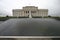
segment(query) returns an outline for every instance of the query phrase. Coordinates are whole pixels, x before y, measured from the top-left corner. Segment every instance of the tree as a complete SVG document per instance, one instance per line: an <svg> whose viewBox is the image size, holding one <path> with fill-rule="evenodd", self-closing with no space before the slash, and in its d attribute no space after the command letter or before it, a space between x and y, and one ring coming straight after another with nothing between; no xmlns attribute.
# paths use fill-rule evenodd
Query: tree
<svg viewBox="0 0 60 40"><path fill-rule="evenodd" d="M10 17L8 15L5 17Z"/></svg>
<svg viewBox="0 0 60 40"><path fill-rule="evenodd" d="M47 17L52 17L50 15Z"/></svg>

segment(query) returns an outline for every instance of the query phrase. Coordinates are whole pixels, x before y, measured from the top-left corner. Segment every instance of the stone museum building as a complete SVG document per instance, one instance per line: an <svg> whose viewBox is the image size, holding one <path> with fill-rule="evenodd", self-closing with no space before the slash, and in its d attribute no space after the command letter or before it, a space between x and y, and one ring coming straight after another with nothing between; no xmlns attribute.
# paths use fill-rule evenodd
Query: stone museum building
<svg viewBox="0 0 60 40"><path fill-rule="evenodd" d="M23 7L23 9L13 9L13 16L18 17L25 17L29 16L29 18L32 18L32 16L42 16L40 17L48 16L48 9L38 9L38 7L32 6L27 6Z"/></svg>

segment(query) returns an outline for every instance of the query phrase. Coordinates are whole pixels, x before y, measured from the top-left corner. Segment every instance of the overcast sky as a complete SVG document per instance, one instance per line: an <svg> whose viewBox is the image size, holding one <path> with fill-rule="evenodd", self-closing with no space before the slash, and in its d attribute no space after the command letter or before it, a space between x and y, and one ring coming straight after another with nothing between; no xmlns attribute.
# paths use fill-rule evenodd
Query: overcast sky
<svg viewBox="0 0 60 40"><path fill-rule="evenodd" d="M22 9L22 7L27 6L36 6L40 9L48 9L49 10L48 14L51 15L56 15L60 16L60 0L0 0L0 15L12 15L12 9Z"/></svg>

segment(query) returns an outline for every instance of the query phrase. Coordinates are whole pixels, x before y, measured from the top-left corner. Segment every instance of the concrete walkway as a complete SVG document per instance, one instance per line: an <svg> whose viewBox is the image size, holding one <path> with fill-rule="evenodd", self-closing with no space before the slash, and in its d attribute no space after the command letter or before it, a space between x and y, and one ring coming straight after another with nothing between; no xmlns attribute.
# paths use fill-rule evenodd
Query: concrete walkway
<svg viewBox="0 0 60 40"><path fill-rule="evenodd" d="M50 19L46 18L47 19L41 18L43 19L35 18L27 18L23 19L12 19L8 20L5 22L1 24L0 25L0 36L60 36L60 21L54 19Z"/></svg>
<svg viewBox="0 0 60 40"><path fill-rule="evenodd" d="M0 24L4 22L5 21L0 21Z"/></svg>

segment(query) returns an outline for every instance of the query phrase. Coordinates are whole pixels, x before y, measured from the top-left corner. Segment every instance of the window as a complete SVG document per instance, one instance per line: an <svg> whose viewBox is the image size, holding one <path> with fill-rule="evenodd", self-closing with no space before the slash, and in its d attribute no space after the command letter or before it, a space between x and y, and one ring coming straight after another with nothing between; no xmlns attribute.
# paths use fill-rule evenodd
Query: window
<svg viewBox="0 0 60 40"><path fill-rule="evenodd" d="M28 12L29 14L29 11Z"/></svg>
<svg viewBox="0 0 60 40"><path fill-rule="evenodd" d="M27 11L26 12L27 14Z"/></svg>
<svg viewBox="0 0 60 40"><path fill-rule="evenodd" d="M29 11L24 11L24 13L29 13Z"/></svg>

